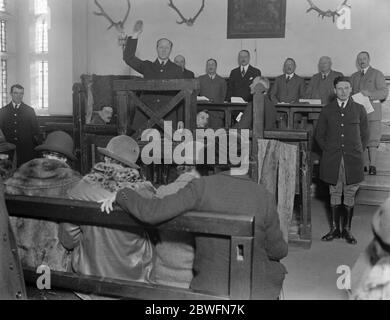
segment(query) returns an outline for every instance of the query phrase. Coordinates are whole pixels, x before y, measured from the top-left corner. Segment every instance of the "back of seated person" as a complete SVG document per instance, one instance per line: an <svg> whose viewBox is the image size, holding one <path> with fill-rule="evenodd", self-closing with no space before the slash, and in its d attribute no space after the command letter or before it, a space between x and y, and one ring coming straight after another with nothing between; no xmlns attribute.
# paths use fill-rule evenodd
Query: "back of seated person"
<svg viewBox="0 0 390 320"><path fill-rule="evenodd" d="M62 223L60 240L68 250L72 250L72 269L77 273L85 275L137 281L149 281L152 268L153 250L152 244L146 231L142 228L135 228L131 230L125 230L83 225L76 225L68 223ZM155 191L152 185L141 176L136 163L140 152L137 142L127 136L117 136L110 140L106 148L98 148L98 152L104 157L104 162L97 163L89 174L85 176L76 186L69 191L69 195L72 199L79 200L97 202L114 193L120 189L126 187L135 189L146 197L152 197Z"/></svg>
<svg viewBox="0 0 390 320"><path fill-rule="evenodd" d="M80 174L71 169L68 163L72 160L77 160L73 154L73 141L71 137L64 132L58 131L48 135L44 143L35 149L43 153L43 157L29 161L20 167L5 183L5 192L12 195L20 195L42 197L67 198L67 191L75 186L80 179ZM25 266L36 268L43 264L49 266L51 270L62 271L67 271L70 265L70 258L65 249L59 242L58 229L59 227L57 223L32 219L18 218L11 217L11 223L16 236L21 260Z"/></svg>

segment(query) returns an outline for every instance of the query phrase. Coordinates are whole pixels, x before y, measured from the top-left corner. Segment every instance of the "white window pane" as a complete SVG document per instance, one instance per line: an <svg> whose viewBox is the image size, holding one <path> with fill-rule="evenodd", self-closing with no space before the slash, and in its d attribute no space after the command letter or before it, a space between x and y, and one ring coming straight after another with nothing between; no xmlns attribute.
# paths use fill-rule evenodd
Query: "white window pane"
<svg viewBox="0 0 390 320"><path fill-rule="evenodd" d="M48 12L48 4L47 0L35 0L34 5L34 11L35 15L47 14Z"/></svg>
<svg viewBox="0 0 390 320"><path fill-rule="evenodd" d="M6 0L0 0L0 11L6 11Z"/></svg>
<svg viewBox="0 0 390 320"><path fill-rule="evenodd" d="M44 17L40 17L36 22L35 31L36 35L35 40L35 48L37 53L43 53L48 52L48 26L47 19Z"/></svg>

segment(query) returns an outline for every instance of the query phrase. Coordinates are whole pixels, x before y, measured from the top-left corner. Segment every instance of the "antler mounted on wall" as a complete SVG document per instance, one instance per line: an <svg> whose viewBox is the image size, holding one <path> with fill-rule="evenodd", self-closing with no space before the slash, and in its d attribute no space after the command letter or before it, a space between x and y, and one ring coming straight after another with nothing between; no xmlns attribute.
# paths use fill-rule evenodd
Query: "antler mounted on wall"
<svg viewBox="0 0 390 320"><path fill-rule="evenodd" d="M336 18L340 16L339 12L338 14L340 8L344 6L346 6L350 8L351 7L347 4L348 0L344 0L342 4L338 7L338 9L331 11L333 10L325 10L327 11L322 10L317 6L314 4L312 0L307 0L310 6L310 7L306 12L308 13L312 11L316 11L317 12L319 17L322 17L323 20L325 17L332 18L333 22L335 22Z"/></svg>
<svg viewBox="0 0 390 320"><path fill-rule="evenodd" d="M184 23L188 26L193 26L196 20L200 14L204 9L205 5L205 0L202 0L202 4L199 10L196 15L192 18L185 18L178 8L177 8L173 2L173 0L169 0L168 6L175 10L181 19L181 21L176 21L178 25L179 24L184 24Z"/></svg>
<svg viewBox="0 0 390 320"><path fill-rule="evenodd" d="M101 16L105 18L110 22L110 26L106 29L109 30L113 27L121 34L124 30L124 25L128 18L131 9L131 5L130 0L126 0L127 2L127 6L128 6L124 19L120 21L116 22L107 14L102 6L98 1L99 0L94 1L96 5L100 10L100 12L95 12L93 13L97 16Z"/></svg>

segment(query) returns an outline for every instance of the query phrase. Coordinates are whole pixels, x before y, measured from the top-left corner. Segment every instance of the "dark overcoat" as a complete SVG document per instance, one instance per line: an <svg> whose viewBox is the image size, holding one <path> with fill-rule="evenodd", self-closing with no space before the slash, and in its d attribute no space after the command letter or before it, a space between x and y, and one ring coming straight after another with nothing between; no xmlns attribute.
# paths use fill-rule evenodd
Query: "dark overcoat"
<svg viewBox="0 0 390 320"><path fill-rule="evenodd" d="M322 111L318 121L316 132L316 139L322 151L322 155L320 167L320 178L325 182L333 185L337 184L339 169L342 156L345 164L346 181L347 185L359 183L364 179L363 165L363 153L367 145L369 136L368 127L367 114L363 106L350 99L344 109L340 108L336 99L325 107Z"/></svg>
<svg viewBox="0 0 390 320"><path fill-rule="evenodd" d="M286 269L279 261L287 255L288 247L283 239L274 197L262 186L252 181L246 176L232 176L225 173L193 180L176 194L167 196L162 199L144 199L131 189L125 189L118 192L116 200L121 207L141 221L152 224L158 224L190 211L195 210L203 212L221 212L226 214L255 216L255 235L254 248L255 256L253 265L252 290L252 299L275 299L279 296L285 275ZM190 287L194 290L211 292L222 295L229 295L229 268L230 244L229 239L217 238L199 234L195 236L196 248L194 267L194 277Z"/></svg>
<svg viewBox="0 0 390 320"><path fill-rule="evenodd" d="M35 112L33 108L23 103L16 110L13 106L12 102L0 110L0 128L3 132L7 142L12 143L16 145L17 163L17 167L35 158L35 153L34 148L39 144L39 126Z"/></svg>

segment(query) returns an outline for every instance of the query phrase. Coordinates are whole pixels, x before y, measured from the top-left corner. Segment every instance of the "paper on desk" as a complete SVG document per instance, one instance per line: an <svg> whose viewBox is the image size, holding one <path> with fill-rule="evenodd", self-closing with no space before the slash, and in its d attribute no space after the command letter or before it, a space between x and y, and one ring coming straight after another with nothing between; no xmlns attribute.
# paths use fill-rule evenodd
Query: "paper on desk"
<svg viewBox="0 0 390 320"><path fill-rule="evenodd" d="M240 97L231 97L231 103L245 103L247 102Z"/></svg>
<svg viewBox="0 0 390 320"><path fill-rule="evenodd" d="M300 99L299 102L302 103L309 103L311 105L320 105L322 101L319 99Z"/></svg>
<svg viewBox="0 0 390 320"><path fill-rule="evenodd" d="M206 102L210 101L207 97L203 96L198 96L197 99L197 101L201 101L199 102L206 101Z"/></svg>
<svg viewBox="0 0 390 320"><path fill-rule="evenodd" d="M360 104L363 105L368 115L369 114L375 111L368 97L363 95L360 91L359 93L356 94L352 96L352 97L355 102Z"/></svg>
<svg viewBox="0 0 390 320"><path fill-rule="evenodd" d="M236 118L236 121L239 122L241 121L243 114L241 111Z"/></svg>

